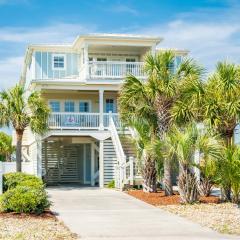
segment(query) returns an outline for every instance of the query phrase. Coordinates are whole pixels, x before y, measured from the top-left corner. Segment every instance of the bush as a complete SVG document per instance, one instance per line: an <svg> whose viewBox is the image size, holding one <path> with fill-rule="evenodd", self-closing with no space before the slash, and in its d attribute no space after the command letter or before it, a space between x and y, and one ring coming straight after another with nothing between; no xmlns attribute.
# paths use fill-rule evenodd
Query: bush
<svg viewBox="0 0 240 240"><path fill-rule="evenodd" d="M115 188L115 181L113 180L109 182L107 186L109 188Z"/></svg>
<svg viewBox="0 0 240 240"><path fill-rule="evenodd" d="M45 190L43 188L17 185L18 186L5 192L1 197L0 201L2 210L5 212L27 213L34 213L39 214L43 212L46 208L49 208L50 204L50 203L47 198L47 194Z"/></svg>
<svg viewBox="0 0 240 240"><path fill-rule="evenodd" d="M18 185L25 186L32 186L44 187L42 180L37 177L36 176L20 172L16 172L18 173L8 173L3 175L3 190L4 192L8 190L12 189L18 186Z"/></svg>

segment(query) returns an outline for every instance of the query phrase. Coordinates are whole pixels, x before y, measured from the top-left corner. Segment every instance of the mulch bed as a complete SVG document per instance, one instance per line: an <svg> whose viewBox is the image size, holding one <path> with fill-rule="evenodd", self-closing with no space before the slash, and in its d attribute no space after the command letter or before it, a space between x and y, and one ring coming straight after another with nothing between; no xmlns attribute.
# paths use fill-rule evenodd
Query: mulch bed
<svg viewBox="0 0 240 240"><path fill-rule="evenodd" d="M7 212L0 212L0 217L7 217L5 218L9 217L22 218L32 217L30 218L48 219L57 219L55 214L51 211L50 210L48 211L44 211L44 212L40 214L36 214L28 213L30 214L24 213Z"/></svg>
<svg viewBox="0 0 240 240"><path fill-rule="evenodd" d="M164 205L177 205L181 204L180 197L178 193L179 192L174 192L174 195L172 196L165 196L164 191L160 190L156 193L146 193L141 190L130 190L126 192L132 196L147 203L155 206ZM219 197L214 196L211 196L207 197L200 197L200 202L203 203L220 203L220 201Z"/></svg>

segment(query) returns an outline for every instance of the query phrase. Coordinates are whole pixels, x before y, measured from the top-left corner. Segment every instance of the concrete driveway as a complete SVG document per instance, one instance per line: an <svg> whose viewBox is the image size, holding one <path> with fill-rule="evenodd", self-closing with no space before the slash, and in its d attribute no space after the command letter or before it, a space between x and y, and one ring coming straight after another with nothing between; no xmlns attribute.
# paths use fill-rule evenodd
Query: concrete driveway
<svg viewBox="0 0 240 240"><path fill-rule="evenodd" d="M123 240L141 240L146 239L177 240L188 239L195 240L210 239L208 240L220 239L224 240L229 239L239 239L239 238L221 235L207 228L202 227L183 218L174 215L152 206L138 200L124 193L109 189L89 188L67 187L48 188L49 194L53 203L52 210L58 214L59 219L63 220L65 224L69 227L72 232L77 233L80 239L102 240L106 239Z"/></svg>

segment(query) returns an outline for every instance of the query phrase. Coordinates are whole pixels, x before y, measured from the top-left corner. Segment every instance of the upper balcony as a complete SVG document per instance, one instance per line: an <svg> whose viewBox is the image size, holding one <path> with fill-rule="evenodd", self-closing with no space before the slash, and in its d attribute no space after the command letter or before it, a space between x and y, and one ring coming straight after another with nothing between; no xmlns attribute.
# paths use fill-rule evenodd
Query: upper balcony
<svg viewBox="0 0 240 240"><path fill-rule="evenodd" d="M131 74L139 78L143 78L146 76L143 69L145 63L141 62L132 62L110 61L89 61L88 63L84 64L82 69L80 72L80 77L85 75L87 79L122 79Z"/></svg>

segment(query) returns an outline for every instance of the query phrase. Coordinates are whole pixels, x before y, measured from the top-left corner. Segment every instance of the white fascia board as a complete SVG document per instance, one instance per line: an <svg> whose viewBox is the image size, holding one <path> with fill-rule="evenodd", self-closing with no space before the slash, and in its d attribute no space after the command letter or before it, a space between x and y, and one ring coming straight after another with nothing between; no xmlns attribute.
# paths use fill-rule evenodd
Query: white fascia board
<svg viewBox="0 0 240 240"><path fill-rule="evenodd" d="M100 89L117 91L120 90L122 83L114 84L109 83L103 84L82 84L79 82L56 82L54 81L53 83L40 81L36 81L32 83L32 87L35 89L42 89L61 90L98 90Z"/></svg>
<svg viewBox="0 0 240 240"><path fill-rule="evenodd" d="M159 52L169 51L169 50L174 52L175 54L180 55L184 55L184 56L189 54L190 51L185 49L181 49L167 48L157 48L156 51Z"/></svg>

